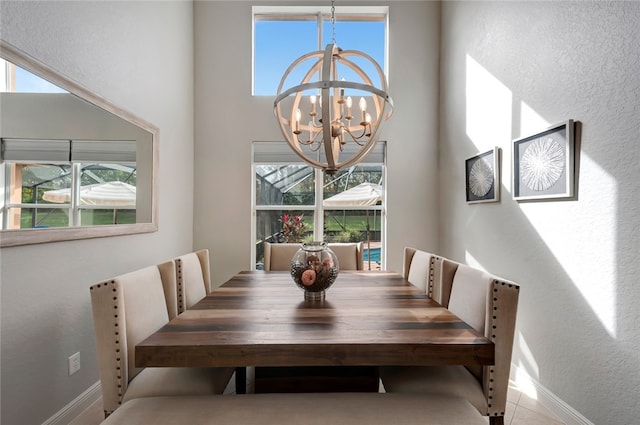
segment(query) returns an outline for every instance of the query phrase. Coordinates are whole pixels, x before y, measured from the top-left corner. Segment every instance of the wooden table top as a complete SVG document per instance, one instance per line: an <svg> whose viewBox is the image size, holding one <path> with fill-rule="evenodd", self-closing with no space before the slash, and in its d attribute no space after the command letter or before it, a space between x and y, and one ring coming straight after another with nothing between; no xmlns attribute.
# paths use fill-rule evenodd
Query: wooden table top
<svg viewBox="0 0 640 425"><path fill-rule="evenodd" d="M193 367L228 366L325 366L348 365L373 366L396 365L488 365L494 363L494 344L396 273L375 271L361 272L341 271L334 285L328 289L324 302L304 302L303 291L296 287L288 272L241 272L135 347L135 362L137 367L162 366L189 366Z"/></svg>

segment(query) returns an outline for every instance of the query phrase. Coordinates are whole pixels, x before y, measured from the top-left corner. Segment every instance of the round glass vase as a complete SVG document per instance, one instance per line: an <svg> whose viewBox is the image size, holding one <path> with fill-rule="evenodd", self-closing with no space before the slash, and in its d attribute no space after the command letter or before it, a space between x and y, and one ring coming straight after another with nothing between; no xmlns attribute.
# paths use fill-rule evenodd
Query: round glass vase
<svg viewBox="0 0 640 425"><path fill-rule="evenodd" d="M333 251L329 248L325 242L310 242L308 243L303 243L301 247L294 255L291 261L291 275L294 281L299 288L303 289L305 300L313 301L324 300L325 296L325 292L335 281L339 272L339 266L337 257Z"/></svg>

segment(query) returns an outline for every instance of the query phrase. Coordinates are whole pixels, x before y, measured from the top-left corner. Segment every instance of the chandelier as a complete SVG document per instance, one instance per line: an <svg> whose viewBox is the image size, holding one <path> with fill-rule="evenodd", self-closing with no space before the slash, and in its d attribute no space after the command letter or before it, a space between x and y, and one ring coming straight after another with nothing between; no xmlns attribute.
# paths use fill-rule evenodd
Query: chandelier
<svg viewBox="0 0 640 425"><path fill-rule="evenodd" d="M328 174L334 174L339 170L359 163L372 151L378 139L382 123L392 115L393 101L387 93L387 84L384 72L372 57L360 51L339 49L335 39L335 8L332 0L331 13L331 22L333 33L332 43L327 45L325 50L308 53L295 60L283 74L274 103L274 111L280 128L287 142L300 158L313 167L321 169ZM303 78L298 84L284 88L294 74ZM363 71L363 66L375 69L375 81ZM352 94L359 99L356 111Z"/></svg>

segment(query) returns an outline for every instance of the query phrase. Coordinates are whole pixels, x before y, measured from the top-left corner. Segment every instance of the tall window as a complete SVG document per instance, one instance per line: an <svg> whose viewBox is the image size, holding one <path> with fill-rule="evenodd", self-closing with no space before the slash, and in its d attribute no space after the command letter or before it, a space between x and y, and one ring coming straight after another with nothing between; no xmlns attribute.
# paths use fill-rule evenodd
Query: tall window
<svg viewBox="0 0 640 425"><path fill-rule="evenodd" d="M281 78L290 64L302 55L313 51L322 50L332 42L333 34L329 7L263 7L255 6L253 10L254 20L253 95L275 96ZM347 50L359 50L371 55L384 69L386 64L387 7L336 7L335 35L338 46ZM363 68L366 73L373 75L376 70L367 68ZM301 79L302 75L290 77Z"/></svg>
<svg viewBox="0 0 640 425"><path fill-rule="evenodd" d="M285 142L255 142L254 146L253 167L255 182L253 189L253 237L255 241L253 255L257 269L262 267L264 242L298 242L316 240L331 242L365 242L365 267L384 268L385 221L384 216L385 144L381 141L363 163L329 176L304 164ZM335 11L335 34L331 22L331 11L329 7L304 6L290 7L254 6L253 95L275 96L281 79L289 65L304 54L322 50L334 40L344 50L359 50L365 52L386 70L387 25L388 7L339 6ZM370 64L359 64L367 74L373 74L375 70L367 68ZM289 75L300 82L303 76Z"/></svg>
<svg viewBox="0 0 640 425"><path fill-rule="evenodd" d="M372 153L361 163L330 176L303 164L285 142L254 142L253 147L253 162L254 184L252 196L254 253L255 267L261 269L264 258L264 242L278 243L285 242L301 243L306 241L321 240L328 242L363 242L365 250L365 269L380 269L384 268L385 217L384 213L385 153L386 143L379 142Z"/></svg>

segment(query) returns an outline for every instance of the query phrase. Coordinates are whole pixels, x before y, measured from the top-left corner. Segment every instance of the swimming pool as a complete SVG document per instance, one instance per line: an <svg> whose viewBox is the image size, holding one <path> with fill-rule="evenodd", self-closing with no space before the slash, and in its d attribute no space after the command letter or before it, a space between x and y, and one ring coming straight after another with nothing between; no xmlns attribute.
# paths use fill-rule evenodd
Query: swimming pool
<svg viewBox="0 0 640 425"><path fill-rule="evenodd" d="M371 261L373 262L380 263L381 250L380 246L376 248L372 248L370 249ZM363 252L364 261L367 262L369 261L369 250L365 248Z"/></svg>

